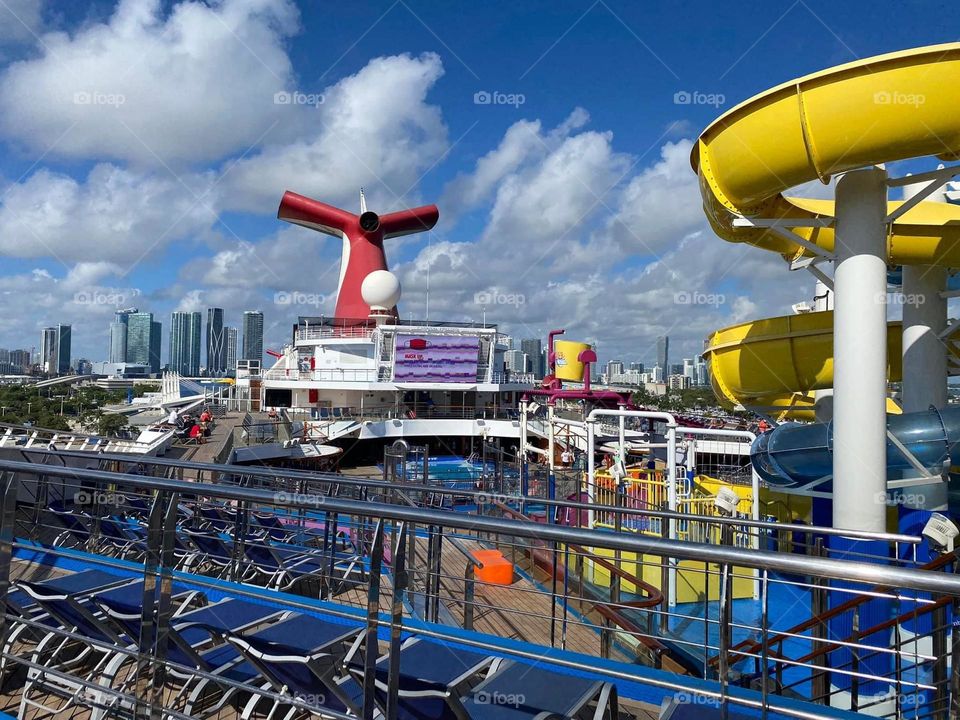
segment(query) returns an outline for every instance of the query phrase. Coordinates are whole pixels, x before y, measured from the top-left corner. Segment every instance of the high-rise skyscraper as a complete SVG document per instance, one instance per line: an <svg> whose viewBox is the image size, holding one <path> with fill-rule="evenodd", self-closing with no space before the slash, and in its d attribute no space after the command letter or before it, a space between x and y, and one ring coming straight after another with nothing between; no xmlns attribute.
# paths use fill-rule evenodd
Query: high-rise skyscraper
<svg viewBox="0 0 960 720"><path fill-rule="evenodd" d="M57 354L57 365L56 372L63 374L70 372L71 362L71 344L72 326L68 324L58 324L56 330Z"/></svg>
<svg viewBox="0 0 960 720"><path fill-rule="evenodd" d="M606 372L607 382L614 382L615 377L623 374L624 370L624 364L620 361L612 360L607 363Z"/></svg>
<svg viewBox="0 0 960 720"><path fill-rule="evenodd" d="M250 360L262 361L263 347L263 332L264 316L261 311L245 311L243 317L243 329L242 352L241 359Z"/></svg>
<svg viewBox="0 0 960 720"><path fill-rule="evenodd" d="M695 367L696 373L696 384L699 386L705 386L709 385L709 379L707 365L702 356L697 358Z"/></svg>
<svg viewBox="0 0 960 720"><path fill-rule="evenodd" d="M162 336L162 322L154 320L151 324L150 351L150 360L149 364L152 373L159 373L161 368Z"/></svg>
<svg viewBox="0 0 960 720"><path fill-rule="evenodd" d="M31 362L31 355L29 350L21 349L23 350L14 350L10 352L10 363L15 374L26 372L30 368Z"/></svg>
<svg viewBox="0 0 960 720"><path fill-rule="evenodd" d="M56 372L57 362L57 350L56 346L57 338L57 329L54 327L47 327L42 330L40 346L40 355L39 362L41 369L44 373L52 374Z"/></svg>
<svg viewBox="0 0 960 720"><path fill-rule="evenodd" d="M119 310L115 313L115 318L110 327L110 337L109 362L114 363L123 363L127 361L127 343L128 319L130 314L138 312L138 308L127 308L129 309Z"/></svg>
<svg viewBox="0 0 960 720"><path fill-rule="evenodd" d="M40 363L42 371L49 374L64 374L69 372L70 368L71 336L71 324L58 324L57 326L44 328L42 332L40 350Z"/></svg>
<svg viewBox="0 0 960 720"><path fill-rule="evenodd" d="M202 326L202 316L200 312L182 312L178 311L172 313L171 320L169 358L169 368L183 375L196 377L200 374Z"/></svg>
<svg viewBox="0 0 960 720"><path fill-rule="evenodd" d="M661 336L657 338L657 365L663 369L665 373L669 372L670 367L669 362L669 336Z"/></svg>
<svg viewBox="0 0 960 720"><path fill-rule="evenodd" d="M153 319L153 314L148 312L137 312L128 314L127 325L127 350L125 362L135 364L145 365L149 367L151 373L158 373L160 369L161 336L162 328L161 323Z"/></svg>
<svg viewBox="0 0 960 720"><path fill-rule="evenodd" d="M533 372L536 378L543 378L545 373L543 354L542 341L537 337L532 339L522 339L520 345L520 350L528 356L531 364L531 372Z"/></svg>
<svg viewBox="0 0 960 720"><path fill-rule="evenodd" d="M520 350L515 350L511 349L504 353L504 360L506 369L515 372L525 372L526 360L525 354Z"/></svg>
<svg viewBox="0 0 960 720"><path fill-rule="evenodd" d="M238 334L237 328L231 327L225 327L226 341L226 346L225 375L229 377L235 377L237 366Z"/></svg>
<svg viewBox="0 0 960 720"><path fill-rule="evenodd" d="M206 323L206 348L207 362L206 371L208 376L215 377L223 377L226 366L226 338L224 330L223 318L224 312L222 308L208 308Z"/></svg>

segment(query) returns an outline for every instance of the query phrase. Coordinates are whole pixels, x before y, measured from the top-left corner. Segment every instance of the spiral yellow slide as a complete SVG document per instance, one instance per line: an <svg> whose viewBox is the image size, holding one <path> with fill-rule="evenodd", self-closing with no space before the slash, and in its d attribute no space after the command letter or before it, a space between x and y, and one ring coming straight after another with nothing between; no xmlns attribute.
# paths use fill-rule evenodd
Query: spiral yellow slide
<svg viewBox="0 0 960 720"><path fill-rule="evenodd" d="M784 197L783 191L817 178L826 183L832 175L866 166L931 155L947 160L960 159L960 42L888 54L843 65L786 83L754 97L727 112L703 131L692 152L691 163L699 177L705 212L714 231L726 241L747 243L783 255L788 261L815 254L808 248L778 231L744 222L752 218L780 221L811 245L831 254L834 244L833 201ZM741 324L712 334L705 352L718 398L732 405L772 408L812 406L807 391L832 387L832 313L812 313ZM886 242L890 265L919 264L960 267L960 206L923 201L894 220ZM889 332L890 380L900 379L900 333ZM892 212L903 203L891 200L887 209ZM806 222L808 226L793 226L791 220Z"/></svg>

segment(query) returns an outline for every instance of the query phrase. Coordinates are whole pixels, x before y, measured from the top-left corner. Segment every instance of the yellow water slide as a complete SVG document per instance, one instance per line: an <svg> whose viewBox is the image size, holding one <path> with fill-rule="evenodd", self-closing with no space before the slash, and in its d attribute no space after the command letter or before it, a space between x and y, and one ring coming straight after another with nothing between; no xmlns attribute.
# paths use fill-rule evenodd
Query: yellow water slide
<svg viewBox="0 0 960 720"><path fill-rule="evenodd" d="M748 224L750 220L778 220L810 244L830 254L834 248L833 201L784 197L787 189L818 178L826 184L835 173L927 155L947 160L960 159L960 42L888 54L843 65L780 85L731 109L704 130L692 151L691 163L699 177L706 215L715 232L725 240L751 244L795 260L816 253L780 231ZM718 397L727 404L757 407L812 407L808 391L833 387L832 312L764 319L719 330L710 337L706 353ZM922 201L892 222L887 239L888 262L893 266L918 264L960 267L960 206ZM892 327L888 337L889 379L900 379L900 329ZM903 202L890 201L888 211L895 211ZM790 219L820 226L794 226Z"/></svg>

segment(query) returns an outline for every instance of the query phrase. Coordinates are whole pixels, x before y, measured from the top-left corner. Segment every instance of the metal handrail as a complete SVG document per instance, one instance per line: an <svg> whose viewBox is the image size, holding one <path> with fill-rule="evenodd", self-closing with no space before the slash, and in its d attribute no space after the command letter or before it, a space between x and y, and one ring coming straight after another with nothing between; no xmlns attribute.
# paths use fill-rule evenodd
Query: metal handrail
<svg viewBox="0 0 960 720"><path fill-rule="evenodd" d="M456 537L449 536L445 538L451 542L452 546L458 550L476 569L484 569L484 564L466 550ZM395 490L396 494L408 503L412 507L419 507L414 501L401 490Z"/></svg>
<svg viewBox="0 0 960 720"><path fill-rule="evenodd" d="M612 574L625 581L633 583L638 588L642 588L648 596L632 606L643 608L655 606L662 602L662 594L661 590L611 563L609 559L595 554L580 545L571 544L567 547L574 552L602 567ZM493 503L498 509L516 519L528 522L532 522L529 517L499 502Z"/></svg>
<svg viewBox="0 0 960 720"><path fill-rule="evenodd" d="M812 617L785 630L769 635L766 641L767 646L773 646L817 625L839 616L873 599L872 594L851 598L818 615ZM923 571L936 571L954 562L958 557L955 552L938 556L917 569ZM741 654L754 653L765 644L755 640L747 639L729 648L728 652L734 654ZM890 591L891 586L885 585L877 585L869 590L873 593ZM880 626L860 631L861 636L884 629ZM719 660L719 656L710 659L711 664L716 664ZM912 613L920 613L923 609L916 609Z"/></svg>
<svg viewBox="0 0 960 720"><path fill-rule="evenodd" d="M922 537L892 533L886 533L738 518L681 513L649 508L634 508L516 495L497 495L500 500L529 503L534 500L539 504L565 509L585 510L717 524L722 526L748 527L784 531L791 531L911 544L923 543ZM428 491L437 494L474 498L489 497L490 491L454 488L406 483L399 485L372 478L363 478L322 471L316 472L274 469L231 464L223 465L154 457L136 457L136 462L146 465L172 466L224 475L242 475L279 479L302 479L389 490L400 488L415 491ZM64 457L78 457L89 458L89 454L72 451L50 451L43 448L31 448L30 452L55 454ZM98 459L131 463L131 456L103 453L97 455Z"/></svg>
<svg viewBox="0 0 960 720"><path fill-rule="evenodd" d="M767 551L671 540L626 533L613 533L477 516L443 510L412 508L391 504L333 498L324 498L324 509L330 512L425 524L431 524L471 531L507 534L522 538L568 543L724 565L744 567L869 584L894 586L914 590L960 596L960 577L929 571L900 568L864 562L799 556ZM187 494L201 494L230 501L244 501L306 511L316 510L314 504L299 497L243 487L154 478L138 475L0 460L0 471L52 477L113 483L119 486Z"/></svg>

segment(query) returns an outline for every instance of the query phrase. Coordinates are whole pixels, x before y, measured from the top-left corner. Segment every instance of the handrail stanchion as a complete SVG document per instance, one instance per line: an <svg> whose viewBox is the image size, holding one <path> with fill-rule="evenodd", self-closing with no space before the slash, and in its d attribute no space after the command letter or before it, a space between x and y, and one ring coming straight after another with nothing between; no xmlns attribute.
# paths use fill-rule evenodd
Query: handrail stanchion
<svg viewBox="0 0 960 720"><path fill-rule="evenodd" d="M376 712L376 662L378 655L378 633L380 586L383 561L384 521L382 518L377 524L372 539L370 557L370 577L367 600L367 613L365 635L364 675L363 686L364 690L362 710L364 720L373 720Z"/></svg>
<svg viewBox="0 0 960 720"><path fill-rule="evenodd" d="M720 714L721 720L727 720L728 714L727 694L728 690L728 652L731 644L732 616L731 597L732 585L731 568L730 564L725 562L720 566L720 591L718 615L720 625L719 630L719 651L720 655L719 670L720 696ZM708 619L705 615L705 624Z"/></svg>
<svg viewBox="0 0 960 720"><path fill-rule="evenodd" d="M769 650L768 646L769 620L769 571L763 570L761 577L761 636L763 644L761 651L761 720L766 720L768 712L769 676Z"/></svg>
<svg viewBox="0 0 960 720"><path fill-rule="evenodd" d="M851 664L850 710L856 713L859 709L860 663L860 652L861 648L860 643L861 638L859 630L860 624L860 606L856 606L853 611L852 630L852 638L853 646L850 648Z"/></svg>
<svg viewBox="0 0 960 720"><path fill-rule="evenodd" d="M163 695L166 684L166 661L169 644L170 621L173 613L172 592L172 572L175 568L174 543L177 530L177 523L179 495L172 492L167 503L162 531L162 541L159 570L160 574L159 592L157 605L156 641L152 652L158 662L154 665L152 692L150 707L151 720L161 720L163 709Z"/></svg>
<svg viewBox="0 0 960 720"><path fill-rule="evenodd" d="M475 597L475 579L474 564L467 561L464 576L464 598L463 621L463 628L469 630L473 630Z"/></svg>
<svg viewBox="0 0 960 720"><path fill-rule="evenodd" d="M830 706L831 698L829 691L828 654L823 652L814 661L821 669L813 673L812 680L812 700ZM814 587L811 593L811 617L820 617L828 608L826 584L816 577L813 581ZM817 622L810 631L814 639L812 650L816 652L824 651L826 646L825 640L827 632L826 622ZM814 541L814 554L819 557L824 557L823 537L819 536Z"/></svg>
<svg viewBox="0 0 960 720"><path fill-rule="evenodd" d="M151 720L153 716L153 672L154 658L144 650L155 647L155 612L157 596L157 575L161 564L164 526L168 496L168 492L158 492L151 508L148 522L146 555L144 559L140 633L135 674L136 699L133 711L134 717L138 719ZM94 493L100 493L100 486L94 486Z"/></svg>
<svg viewBox="0 0 960 720"><path fill-rule="evenodd" d="M942 604L934 609L932 616L933 633L932 640L932 654L935 659L933 664L932 683L935 687L934 694L934 717L938 720L947 717L947 712L949 708L947 662L947 608ZM935 595L930 598L935 601L940 600L942 596Z"/></svg>
<svg viewBox="0 0 960 720"><path fill-rule="evenodd" d="M14 541L16 536L14 525L16 516L17 496L17 490L19 485L16 481L16 473L9 471L0 474L0 492L2 492L2 506L0 506L0 638L7 639L7 597L10 585L10 573Z"/></svg>
<svg viewBox="0 0 960 720"><path fill-rule="evenodd" d="M390 635L389 665L388 670L387 709L386 717L393 718L398 716L398 697L400 674L400 651L403 622L404 596L407 587L408 577L405 561L405 554L403 550L406 539L407 523L401 522L397 527L394 544L392 545L393 579L393 596Z"/></svg>
<svg viewBox="0 0 960 720"><path fill-rule="evenodd" d="M669 568L670 560L667 555L660 555L661 573L661 582L660 586L662 597L658 622L659 631L662 635L669 629L669 600L667 590L669 583ZM661 539L667 540L669 531L668 524L660 517L660 529Z"/></svg>
<svg viewBox="0 0 960 720"><path fill-rule="evenodd" d="M951 720L957 720L960 716L960 628L957 624L960 617L960 598L954 597L951 607L952 624L951 633L951 662L950 685L950 711L949 716Z"/></svg>

